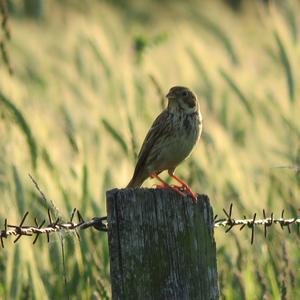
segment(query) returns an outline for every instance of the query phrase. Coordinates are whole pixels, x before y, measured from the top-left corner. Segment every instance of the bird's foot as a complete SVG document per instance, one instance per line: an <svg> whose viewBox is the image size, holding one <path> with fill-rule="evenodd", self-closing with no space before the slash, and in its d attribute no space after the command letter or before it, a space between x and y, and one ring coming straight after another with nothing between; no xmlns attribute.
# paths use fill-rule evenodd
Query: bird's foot
<svg viewBox="0 0 300 300"><path fill-rule="evenodd" d="M192 197L193 202L195 203L197 202L197 198L198 194L193 192L189 186L182 180L173 174L173 175L170 176L173 178L181 184L180 186L174 185L172 186L175 188L181 191L183 191L185 192Z"/></svg>
<svg viewBox="0 0 300 300"><path fill-rule="evenodd" d="M197 198L198 194L193 192L188 186L184 186L182 187L186 190L187 194L189 194L192 198L192 199L195 204L197 202Z"/></svg>
<svg viewBox="0 0 300 300"><path fill-rule="evenodd" d="M153 185L157 188L164 189L170 189L176 192L182 196L185 196L185 194L181 191L176 188L174 188L170 185L167 183L156 174L151 174L150 178L155 178L161 182L162 183L158 184Z"/></svg>
<svg viewBox="0 0 300 300"><path fill-rule="evenodd" d="M162 183L163 184L156 184L152 185L156 188L161 189L167 189L175 191L177 193L182 196L185 196L184 192L177 188L177 187Z"/></svg>
<svg viewBox="0 0 300 300"><path fill-rule="evenodd" d="M185 185L172 185L173 188L176 189L182 193L185 193L191 196L194 203L197 202L197 198L198 194L193 192L190 188L189 186Z"/></svg>

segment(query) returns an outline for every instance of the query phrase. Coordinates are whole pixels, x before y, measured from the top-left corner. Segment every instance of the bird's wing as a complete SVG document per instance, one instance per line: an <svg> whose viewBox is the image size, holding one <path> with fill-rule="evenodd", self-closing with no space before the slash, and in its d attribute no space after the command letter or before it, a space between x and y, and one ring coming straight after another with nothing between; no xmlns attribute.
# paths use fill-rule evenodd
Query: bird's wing
<svg viewBox="0 0 300 300"><path fill-rule="evenodd" d="M145 165L149 157L153 150L153 146L157 144L159 139L161 136L166 134L166 132L170 132L170 128L168 128L170 124L167 122L169 113L167 110L164 110L155 120L145 138L138 156L138 160L135 169L134 173L134 177L144 170Z"/></svg>

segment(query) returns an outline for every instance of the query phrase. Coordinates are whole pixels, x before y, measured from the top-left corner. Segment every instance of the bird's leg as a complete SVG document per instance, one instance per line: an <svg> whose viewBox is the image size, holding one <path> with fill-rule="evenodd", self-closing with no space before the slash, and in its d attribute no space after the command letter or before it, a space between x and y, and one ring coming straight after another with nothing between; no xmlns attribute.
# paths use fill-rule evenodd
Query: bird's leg
<svg viewBox="0 0 300 300"><path fill-rule="evenodd" d="M155 185L157 189L158 188L165 189L169 189L173 190L182 196L184 196L184 193L183 193L178 189L174 187L171 186L158 176L158 175L154 173L150 175L151 178L155 178L161 182L161 184L157 184Z"/></svg>
<svg viewBox="0 0 300 300"><path fill-rule="evenodd" d="M194 202L198 201L197 200L197 194L193 192L189 186L182 180L180 178L173 174L169 174L171 177L181 184L181 186L177 188L182 188L187 191L190 196L192 197Z"/></svg>

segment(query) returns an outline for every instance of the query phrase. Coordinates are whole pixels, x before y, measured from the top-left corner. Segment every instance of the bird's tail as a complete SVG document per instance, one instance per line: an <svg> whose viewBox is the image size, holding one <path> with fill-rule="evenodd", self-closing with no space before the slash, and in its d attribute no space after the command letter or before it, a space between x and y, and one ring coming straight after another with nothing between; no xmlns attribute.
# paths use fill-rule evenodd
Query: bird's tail
<svg viewBox="0 0 300 300"><path fill-rule="evenodd" d="M138 176L133 176L129 183L128 182L127 188L137 188L141 186L145 179L143 179Z"/></svg>
<svg viewBox="0 0 300 300"><path fill-rule="evenodd" d="M142 182L141 182L135 178L133 177L130 181L127 186L127 188L137 188L141 186L142 184Z"/></svg>

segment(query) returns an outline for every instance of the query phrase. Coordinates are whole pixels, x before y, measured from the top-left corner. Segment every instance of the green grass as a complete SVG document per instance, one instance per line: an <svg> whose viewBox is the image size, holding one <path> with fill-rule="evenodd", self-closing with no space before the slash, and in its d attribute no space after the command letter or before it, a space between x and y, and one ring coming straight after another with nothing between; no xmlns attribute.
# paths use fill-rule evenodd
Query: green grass
<svg viewBox="0 0 300 300"><path fill-rule="evenodd" d="M37 154L37 146L35 141L32 135L31 130L27 122L22 114L18 108L14 105L12 101L5 97L4 95L0 94L0 103L2 104L3 108L3 112L7 111L7 113L11 115L15 122L23 133L27 141L28 146L31 157L32 164L33 168L36 168Z"/></svg>
<svg viewBox="0 0 300 300"><path fill-rule="evenodd" d="M130 6L123 10L100 2L82 6L68 5L63 9L58 3L50 3L44 19L36 21L15 16L10 18L11 41L6 45L14 72L12 77L3 64L0 70L0 224L7 218L12 223L18 223L24 211L31 211L27 221L31 224L36 216L39 222L46 218L48 207L68 220L72 207L80 209L85 218L106 215L105 193L108 189L125 186L131 177L139 148L152 121L166 103L163 96L171 86L177 84L188 86L198 94L204 121L203 137L192 157L178 168L177 173L189 182L194 190L209 195L216 214L223 216L222 210L234 202L234 217L252 216L254 212L261 213L263 208L278 216L283 208L287 217L296 217L299 206L299 171L276 166L300 166L299 70L299 37L300 21L295 12L299 10L299 2L290 0L283 7L245 4L241 12L233 12L220 1L203 1L199 6L178 1L164 9L158 4L147 1L141 6ZM106 235L85 230L79 243L73 234L51 235L49 245L45 238L40 238L34 247L30 238L22 238L16 246L9 239L0 254L0 299L62 299L65 295L61 249L61 237L64 242L68 289L71 299L106 299L110 296L109 273L109 259ZM224 299L279 299L286 294L287 300L300 298L299 255L299 233L293 229L291 234L273 226L269 231L268 239L264 239L262 230L257 230L254 245L250 245L250 231L246 229L241 232L237 229L225 234L222 229L216 230L220 287ZM31 173L49 200L44 202L28 177ZM150 186L154 183L149 180L144 186Z"/></svg>

